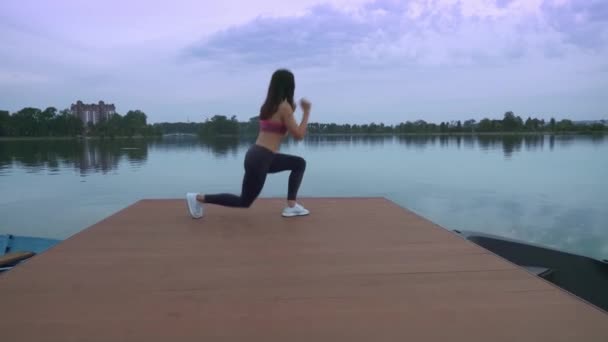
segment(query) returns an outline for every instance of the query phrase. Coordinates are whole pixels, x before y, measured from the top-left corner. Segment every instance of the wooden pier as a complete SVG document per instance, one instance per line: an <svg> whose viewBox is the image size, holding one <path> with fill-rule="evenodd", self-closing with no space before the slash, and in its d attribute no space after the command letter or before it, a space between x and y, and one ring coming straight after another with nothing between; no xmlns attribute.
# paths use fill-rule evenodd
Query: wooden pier
<svg viewBox="0 0 608 342"><path fill-rule="evenodd" d="M301 201L312 213L308 217L284 218L279 215L284 203L278 199L260 199L249 210L208 206L205 218L194 220L189 217L184 200L142 200L88 228L10 271L0 275L0 335L3 341L173 341L493 341L602 341L608 341L608 314L476 245L383 198L308 198Z"/></svg>

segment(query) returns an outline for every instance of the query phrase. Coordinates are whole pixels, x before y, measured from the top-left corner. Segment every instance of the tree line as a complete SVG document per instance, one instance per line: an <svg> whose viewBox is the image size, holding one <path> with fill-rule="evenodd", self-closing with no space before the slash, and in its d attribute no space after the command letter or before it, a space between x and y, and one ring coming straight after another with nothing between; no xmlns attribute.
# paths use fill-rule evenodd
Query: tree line
<svg viewBox="0 0 608 342"><path fill-rule="evenodd" d="M175 133L185 133L196 134L202 137L246 135L255 135L258 131L258 116L241 123L235 116L216 115L202 122L188 123L184 122L147 124L147 115L139 110L129 110L126 115L114 114L107 119L95 124L84 125L80 118L71 114L67 109L60 111L53 107L49 107L43 110L36 108L28 107L11 114L7 111L0 111L0 137L58 137L87 135L103 137L136 136L151 136ZM311 134L413 134L488 133L523 133L527 132L550 133L585 133L608 132L608 122L597 122L592 124L576 123L568 119L558 121L553 118L547 122L543 119L529 117L525 120L511 112L506 112L502 119L491 119L485 118L479 121L473 120L432 123L422 120L402 122L396 125L387 125L380 123L361 124L309 123L307 131Z"/></svg>
<svg viewBox="0 0 608 342"><path fill-rule="evenodd" d="M31 107L27 107L11 114L7 111L0 111L0 137L73 137L82 135L103 137L136 136L150 136L163 134L160 128L147 124L147 117L145 113L139 110L128 111L126 115L112 114L107 120L103 120L95 124L89 123L85 126L82 120L66 109L59 111L54 107L49 107L43 110Z"/></svg>
<svg viewBox="0 0 608 342"><path fill-rule="evenodd" d="M525 120L511 112L506 112L502 119L491 119L485 118L479 121L473 120L432 123L421 120L404 122L396 125L386 125L382 123L361 124L309 123L308 128L309 134L424 134L475 133L524 133L528 132L549 133L583 133L608 132L608 122L588 124L582 123L576 123L568 119L556 120L552 118L547 122L543 119L529 117ZM230 118L223 115L216 115L211 118L199 123L159 123L153 125L165 134L176 133L184 133L197 134L203 137L226 135L255 135L258 131L258 117L253 117L245 122L239 122L234 115Z"/></svg>

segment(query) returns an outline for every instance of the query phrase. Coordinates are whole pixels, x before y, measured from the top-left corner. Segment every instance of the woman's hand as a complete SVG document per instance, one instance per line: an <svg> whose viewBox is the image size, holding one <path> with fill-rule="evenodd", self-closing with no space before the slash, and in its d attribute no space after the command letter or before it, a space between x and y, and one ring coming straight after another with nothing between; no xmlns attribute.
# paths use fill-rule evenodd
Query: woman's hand
<svg viewBox="0 0 608 342"><path fill-rule="evenodd" d="M311 103L307 100L304 98L303 97L300 101L300 105L302 108L303 112L307 115L310 113L311 105Z"/></svg>
<svg viewBox="0 0 608 342"><path fill-rule="evenodd" d="M281 115L283 121L287 127L288 131L291 135L291 136L297 140L302 140L306 134L310 111L311 107L311 103L305 99L300 99L300 105L304 111L300 124L297 124L294 117L292 107L288 105L280 106L279 108Z"/></svg>

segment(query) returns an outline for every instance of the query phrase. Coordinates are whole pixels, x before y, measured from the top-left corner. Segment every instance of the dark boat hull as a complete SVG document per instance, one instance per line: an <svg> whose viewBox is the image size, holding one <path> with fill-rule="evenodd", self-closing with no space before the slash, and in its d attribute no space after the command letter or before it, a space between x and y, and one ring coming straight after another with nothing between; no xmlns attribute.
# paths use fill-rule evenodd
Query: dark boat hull
<svg viewBox="0 0 608 342"><path fill-rule="evenodd" d="M454 231L464 238L524 268L604 310L608 312L608 262L566 252L542 246L488 234L466 231Z"/></svg>

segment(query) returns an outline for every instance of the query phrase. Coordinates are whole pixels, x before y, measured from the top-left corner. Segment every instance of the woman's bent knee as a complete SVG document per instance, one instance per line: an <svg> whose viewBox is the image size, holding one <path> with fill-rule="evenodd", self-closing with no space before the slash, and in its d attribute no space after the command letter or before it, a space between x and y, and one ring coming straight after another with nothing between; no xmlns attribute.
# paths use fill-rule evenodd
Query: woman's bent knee
<svg viewBox="0 0 608 342"><path fill-rule="evenodd" d="M297 157L296 162L296 169L304 171L306 167L306 160L301 157Z"/></svg>

